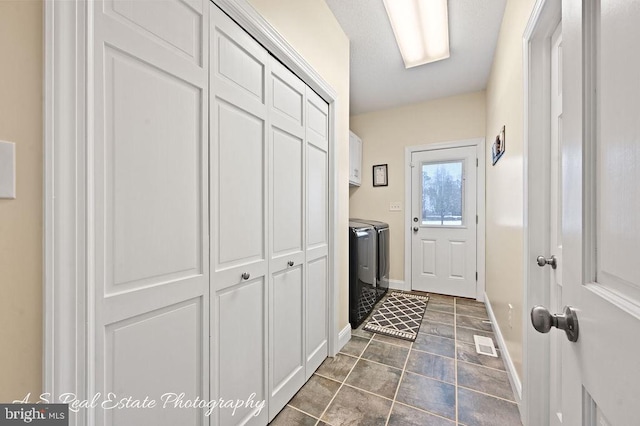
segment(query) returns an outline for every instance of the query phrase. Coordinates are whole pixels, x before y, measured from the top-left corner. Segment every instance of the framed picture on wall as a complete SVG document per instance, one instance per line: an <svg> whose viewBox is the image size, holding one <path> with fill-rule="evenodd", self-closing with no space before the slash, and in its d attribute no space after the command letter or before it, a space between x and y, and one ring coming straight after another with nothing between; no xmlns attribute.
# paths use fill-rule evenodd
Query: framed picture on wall
<svg viewBox="0 0 640 426"><path fill-rule="evenodd" d="M388 175L387 164L383 164L379 165L373 165L373 186L375 187L384 186L388 186Z"/></svg>
<svg viewBox="0 0 640 426"><path fill-rule="evenodd" d="M492 165L495 165L502 156L504 154L506 146L505 145L506 142L505 137L505 126L503 126L500 132L496 137L494 142L492 146Z"/></svg>

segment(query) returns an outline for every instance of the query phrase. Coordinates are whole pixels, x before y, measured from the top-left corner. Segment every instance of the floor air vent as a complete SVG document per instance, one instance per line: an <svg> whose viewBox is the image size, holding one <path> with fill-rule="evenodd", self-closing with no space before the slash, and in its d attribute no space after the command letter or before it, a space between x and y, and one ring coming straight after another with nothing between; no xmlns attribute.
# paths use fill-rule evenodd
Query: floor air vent
<svg viewBox="0 0 640 426"><path fill-rule="evenodd" d="M474 335L475 346L477 353L488 356L497 357L497 353L492 339L484 336Z"/></svg>

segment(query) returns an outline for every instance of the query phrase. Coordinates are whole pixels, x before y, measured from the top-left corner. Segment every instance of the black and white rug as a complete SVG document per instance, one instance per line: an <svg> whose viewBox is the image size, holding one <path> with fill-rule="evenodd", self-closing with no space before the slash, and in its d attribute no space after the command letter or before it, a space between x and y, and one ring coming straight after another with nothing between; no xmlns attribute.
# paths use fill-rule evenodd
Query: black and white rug
<svg viewBox="0 0 640 426"><path fill-rule="evenodd" d="M421 322L427 306L428 296L424 296L412 294L396 292L392 292L383 303L373 314L363 329L365 330L389 336L411 341L415 340L420 327Z"/></svg>

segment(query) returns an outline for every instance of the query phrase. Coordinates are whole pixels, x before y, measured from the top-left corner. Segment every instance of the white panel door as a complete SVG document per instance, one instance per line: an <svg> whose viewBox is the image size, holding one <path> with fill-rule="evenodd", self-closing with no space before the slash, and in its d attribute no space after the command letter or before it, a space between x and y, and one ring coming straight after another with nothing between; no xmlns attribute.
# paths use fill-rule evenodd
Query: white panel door
<svg viewBox="0 0 640 426"><path fill-rule="evenodd" d="M306 244L307 277L306 286L306 378L310 377L328 355L328 293L329 219L329 182L328 178L329 166L329 105L307 86L306 91L306 115L307 119L306 128L307 153L306 192L307 203Z"/></svg>
<svg viewBox="0 0 640 426"><path fill-rule="evenodd" d="M550 184L549 199L549 251L543 255L549 258L555 258L556 268L547 267L549 271L549 291L550 309L555 312L560 312L563 306L562 265L562 138L562 55L562 31L560 23L551 38L551 71L550 104L551 115L550 120L550 131L549 180ZM550 417L549 421L551 426L558 426L562 424L562 346L564 337L558 333L554 333L550 338L550 388L549 392L550 410Z"/></svg>
<svg viewBox="0 0 640 426"><path fill-rule="evenodd" d="M577 343L563 339L563 421L569 425L638 425L638 398L640 387L640 272L637 251L640 234L638 215L640 208L640 121L637 116L640 109L640 51L636 48L640 35L640 2L624 0L587 0L583 2L565 1L562 8L563 48L563 205L562 230L563 252L563 303L577 309L579 332Z"/></svg>
<svg viewBox="0 0 640 426"><path fill-rule="evenodd" d="M304 115L305 97L305 84L275 59L271 58L268 81L270 162L270 186L269 199L271 227L269 237L270 254L269 259L270 280L269 295L269 391L269 420L273 419L305 382L305 360L304 351L305 321L304 314L305 302L304 279L306 271L304 245L305 208L304 199L305 119Z"/></svg>
<svg viewBox="0 0 640 426"><path fill-rule="evenodd" d="M90 67L93 94L88 99L89 130L87 139L89 200L87 238L89 250L89 304L88 395L98 394L113 401L129 397L142 400L146 397L159 401L164 393L184 392L184 399L209 399L209 333L208 154L208 38L208 4L203 0L186 1L174 0L159 2L116 1L91 1L89 9L94 32ZM201 425L207 422L204 411L174 408L172 404L145 409L104 409L101 404L88 414L90 425Z"/></svg>
<svg viewBox="0 0 640 426"><path fill-rule="evenodd" d="M212 277L211 284L211 340L212 400L266 401L268 397L266 368L268 333L267 325L268 277L268 253L267 240L269 218L267 209L268 183L267 102L267 52L216 7L211 5L210 54L210 143L211 227L212 231L211 248ZM217 408L211 416L211 425L267 424L267 410L255 405L234 409Z"/></svg>
<svg viewBox="0 0 640 426"><path fill-rule="evenodd" d="M412 289L422 291L465 297L476 298L476 178L477 174L476 145L463 147L422 151L412 153L412 174L411 191L412 221L410 225L412 230Z"/></svg>

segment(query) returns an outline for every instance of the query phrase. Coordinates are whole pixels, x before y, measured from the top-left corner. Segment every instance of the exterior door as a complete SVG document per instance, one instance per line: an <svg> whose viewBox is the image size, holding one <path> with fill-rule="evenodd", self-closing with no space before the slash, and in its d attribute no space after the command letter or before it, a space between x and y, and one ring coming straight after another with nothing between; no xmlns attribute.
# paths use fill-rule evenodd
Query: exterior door
<svg viewBox="0 0 640 426"><path fill-rule="evenodd" d="M78 381L86 378L88 399L101 394L105 403L87 411L86 425L201 425L208 422L203 410L185 410L170 404L165 408L160 404L148 409L107 409L109 400L149 398L158 401L164 393L184 392L184 400L209 399L209 340L208 147L208 43L203 35L208 33L208 4L204 2L161 2L106 1L89 3L88 11L92 37L87 37L91 95L87 97L88 139L82 141L87 176L86 213L87 269L82 272L87 278L87 371L77 371Z"/></svg>
<svg viewBox="0 0 640 426"><path fill-rule="evenodd" d="M640 165L640 83L640 51L636 48L640 35L640 2L628 0L563 1L563 161L562 185L563 303L576 308L579 322L579 339L574 344L563 338L563 421L569 425L638 425L638 397L640 391L640 265L637 252L640 239Z"/></svg>
<svg viewBox="0 0 640 426"><path fill-rule="evenodd" d="M411 231L412 235L411 251L412 289L422 291L465 297L476 298L476 219L477 164L476 145L470 146L416 152L412 153L411 207L412 211Z"/></svg>

